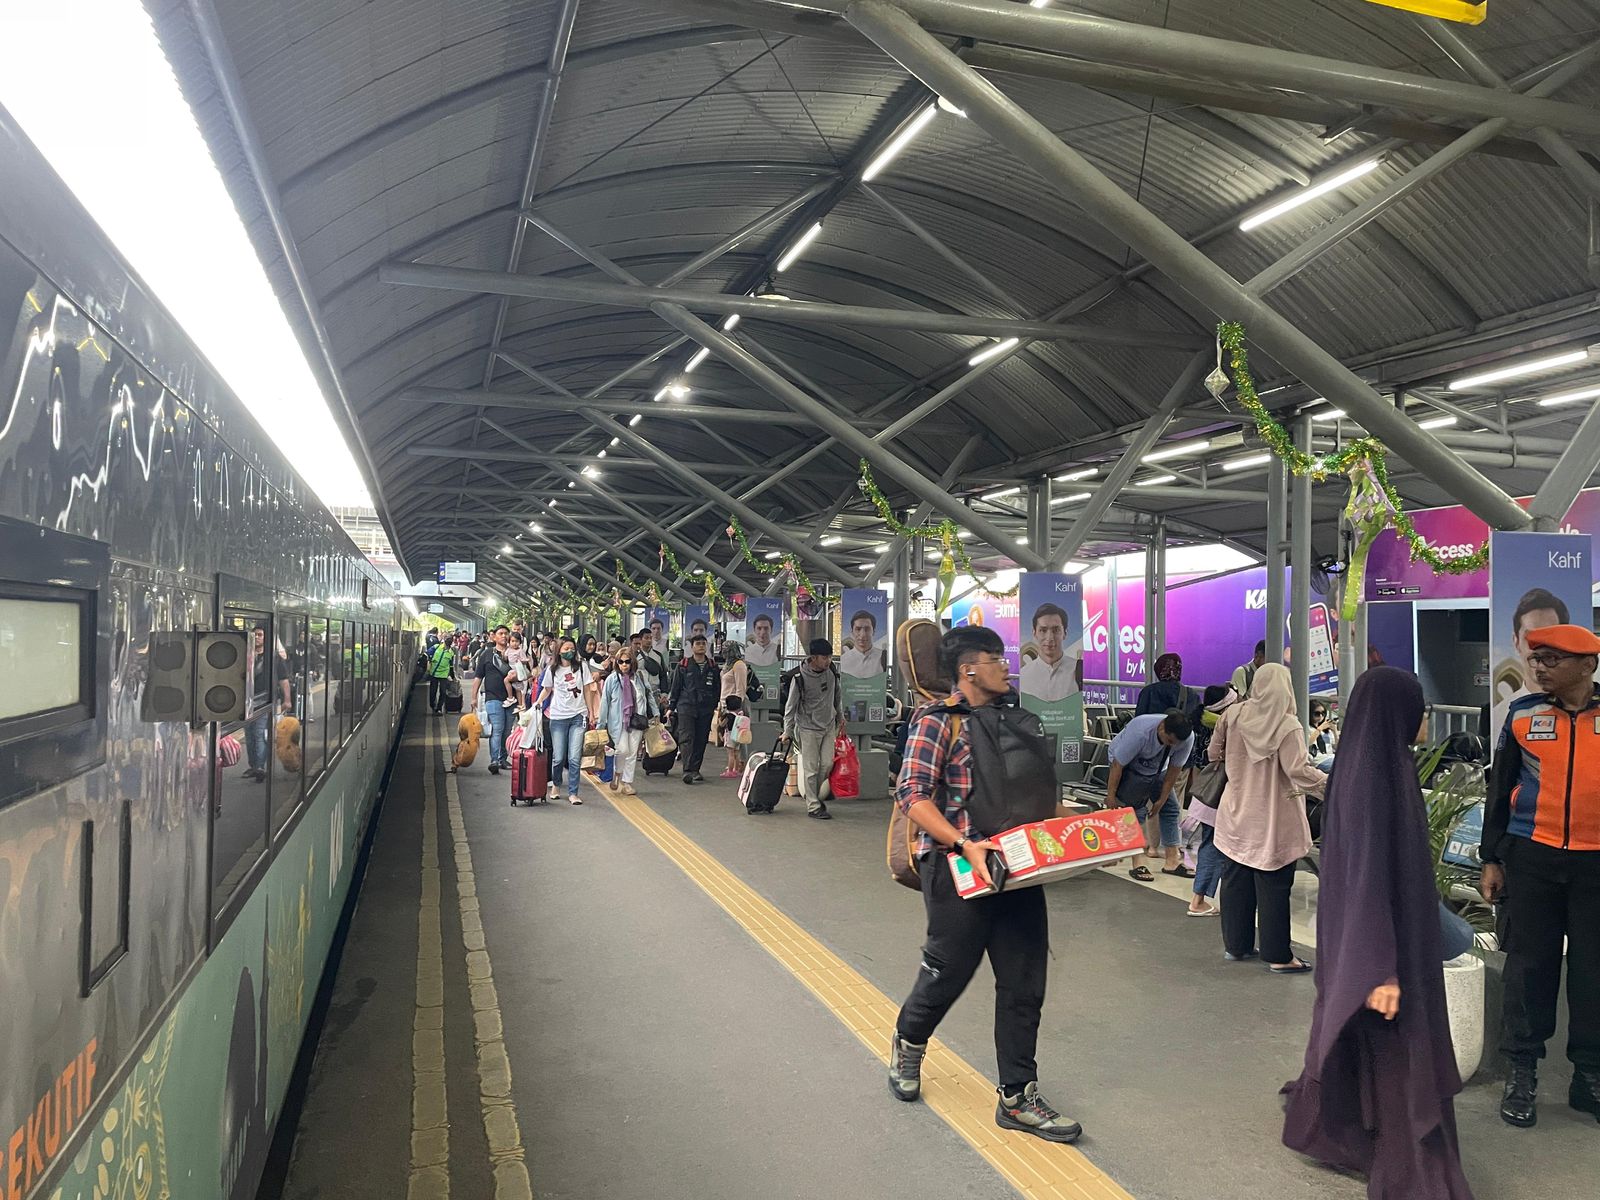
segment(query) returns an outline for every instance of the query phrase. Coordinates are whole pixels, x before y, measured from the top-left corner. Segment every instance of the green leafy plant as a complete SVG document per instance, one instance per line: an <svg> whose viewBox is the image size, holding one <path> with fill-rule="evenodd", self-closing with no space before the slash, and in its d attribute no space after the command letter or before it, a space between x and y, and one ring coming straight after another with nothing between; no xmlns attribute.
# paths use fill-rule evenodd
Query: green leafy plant
<svg viewBox="0 0 1600 1200"><path fill-rule="evenodd" d="M1464 818L1486 798L1486 778L1482 766L1470 763L1457 763L1442 772L1438 770L1443 751L1441 746L1420 755L1419 775L1427 781L1425 797L1435 888L1441 900L1450 903L1456 887L1473 888L1476 883L1471 872L1446 862L1443 856L1453 834ZM1476 933L1489 932L1494 926L1492 908L1474 900L1466 904L1459 912Z"/></svg>

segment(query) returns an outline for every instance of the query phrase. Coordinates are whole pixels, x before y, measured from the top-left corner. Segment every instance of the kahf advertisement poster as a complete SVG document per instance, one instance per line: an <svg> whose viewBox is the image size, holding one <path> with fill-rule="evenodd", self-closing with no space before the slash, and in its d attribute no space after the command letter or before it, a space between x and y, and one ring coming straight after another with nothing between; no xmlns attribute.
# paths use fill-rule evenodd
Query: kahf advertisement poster
<svg viewBox="0 0 1600 1200"><path fill-rule="evenodd" d="M1019 583L1020 626L1016 648L1020 666L1018 688L1022 705L1039 715L1058 764L1080 762L1084 729L1084 702L1081 688L1083 653L1083 597L1080 577L1062 574L1029 572L1022 575Z"/></svg>
<svg viewBox="0 0 1600 1200"><path fill-rule="evenodd" d="M673 632L672 610L658 606L646 608L646 627L650 629L653 635L652 647L666 654L669 644L669 637Z"/></svg>
<svg viewBox="0 0 1600 1200"><path fill-rule="evenodd" d="M888 684L889 600L887 592L879 589L845 588L842 593L840 613L844 644L840 654L841 691L847 719L854 721L880 722L884 720Z"/></svg>
<svg viewBox="0 0 1600 1200"><path fill-rule="evenodd" d="M709 604L685 605L684 614L684 623L683 646L685 657L689 654L689 642L696 635L706 636L708 643L708 653L711 636L709 613Z"/></svg>
<svg viewBox="0 0 1600 1200"><path fill-rule="evenodd" d="M1591 535L1585 534L1492 532L1490 536L1490 715L1488 743L1493 751L1513 699L1530 693L1535 686L1526 637L1531 630L1559 624L1577 624L1591 628Z"/></svg>
<svg viewBox="0 0 1600 1200"><path fill-rule="evenodd" d="M782 668L781 658L784 616L786 598L782 596L764 597L747 597L745 609L745 638L743 646L744 659L770 695L776 695Z"/></svg>

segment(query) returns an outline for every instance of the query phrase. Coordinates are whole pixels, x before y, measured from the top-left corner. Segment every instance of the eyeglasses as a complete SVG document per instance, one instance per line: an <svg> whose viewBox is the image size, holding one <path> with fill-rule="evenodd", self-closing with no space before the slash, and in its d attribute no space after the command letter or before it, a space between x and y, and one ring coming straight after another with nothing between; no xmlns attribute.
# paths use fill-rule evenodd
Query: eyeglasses
<svg viewBox="0 0 1600 1200"><path fill-rule="evenodd" d="M1585 656L1555 652L1542 652L1529 655L1528 662L1548 668L1553 668L1565 662Z"/></svg>
<svg viewBox="0 0 1600 1200"><path fill-rule="evenodd" d="M972 660L978 665L993 665L1007 662L1003 657L992 657L990 658L983 658Z"/></svg>

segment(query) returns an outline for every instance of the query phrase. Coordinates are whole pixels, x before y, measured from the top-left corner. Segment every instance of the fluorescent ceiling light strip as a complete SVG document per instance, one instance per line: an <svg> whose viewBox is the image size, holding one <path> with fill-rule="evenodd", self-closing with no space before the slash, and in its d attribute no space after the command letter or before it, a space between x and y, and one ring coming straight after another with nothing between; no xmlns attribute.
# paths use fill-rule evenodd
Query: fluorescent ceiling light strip
<svg viewBox="0 0 1600 1200"><path fill-rule="evenodd" d="M993 501L1008 496L1020 493L1021 489L1020 485L1004 488L984 495L980 498L986 501Z"/></svg>
<svg viewBox="0 0 1600 1200"><path fill-rule="evenodd" d="M969 366L976 366L1018 345L1020 339L1016 337L1010 337L988 347L969 358Z"/></svg>
<svg viewBox="0 0 1600 1200"><path fill-rule="evenodd" d="M641 422L643 414L641 413L637 413L632 416L627 424L631 427L637 426Z"/></svg>
<svg viewBox="0 0 1600 1200"><path fill-rule="evenodd" d="M1344 411L1340 409L1329 409L1311 414L1311 420L1315 422L1337 421L1343 419L1346 415Z"/></svg>
<svg viewBox="0 0 1600 1200"><path fill-rule="evenodd" d="M782 272L794 263L805 250L822 232L822 224L818 222L810 227L778 261L775 268L777 272Z"/></svg>
<svg viewBox="0 0 1600 1200"><path fill-rule="evenodd" d="M819 544L825 547L836 545L842 542L842 537L838 536L830 536L822 539Z"/></svg>
<svg viewBox="0 0 1600 1200"><path fill-rule="evenodd" d="M1145 455L1141 461L1145 463L1153 463L1172 458L1188 456L1202 452L1207 449L1211 444L1209 440L1198 440L1170 446Z"/></svg>
<svg viewBox="0 0 1600 1200"><path fill-rule="evenodd" d="M1221 464L1222 471L1231 472L1243 470L1269 463L1272 457L1271 453L1262 453L1228 461Z"/></svg>
<svg viewBox="0 0 1600 1200"><path fill-rule="evenodd" d="M1070 482L1092 477L1098 473L1098 468L1085 468L1053 477L1056 482Z"/></svg>
<svg viewBox="0 0 1600 1200"><path fill-rule="evenodd" d="M1492 384L1504 380L1558 369L1589 360L1589 351L1585 348L1497 369L1451 381L1448 389L1454 391Z"/></svg>
<svg viewBox="0 0 1600 1200"><path fill-rule="evenodd" d="M931 104L924 109L878 152L863 172L862 182L871 182L888 166L937 114L937 107ZM783 269L780 263L779 270Z"/></svg>
<svg viewBox="0 0 1600 1200"><path fill-rule="evenodd" d="M1071 503L1077 503L1082 502L1090 498L1091 492L1081 492L1079 493L1054 498L1050 501L1052 506Z"/></svg>
<svg viewBox="0 0 1600 1200"><path fill-rule="evenodd" d="M781 551L768 551L764 557L768 560L775 560L783 556Z"/></svg>
<svg viewBox="0 0 1600 1200"><path fill-rule="evenodd" d="M1142 487L1155 486L1170 483L1176 481L1176 476L1171 474L1164 474L1155 476L1135 482L1134 486Z"/></svg>
<svg viewBox="0 0 1600 1200"><path fill-rule="evenodd" d="M1374 170L1381 162L1381 158L1373 158L1349 168L1321 182L1305 188L1282 201L1241 221L1238 228L1242 231L1248 231L1277 218L1310 201L1337 189Z"/></svg>
<svg viewBox="0 0 1600 1200"><path fill-rule="evenodd" d="M687 362L684 369L685 374L692 372L709 356L710 352L709 348L702 347Z"/></svg>
<svg viewBox="0 0 1600 1200"><path fill-rule="evenodd" d="M1542 407L1553 407L1600 397L1600 387L1591 387L1553 395L1538 400L1538 405Z"/></svg>
<svg viewBox="0 0 1600 1200"><path fill-rule="evenodd" d="M1453 416L1440 416L1418 422L1418 428L1424 430L1432 430L1446 428L1457 424L1457 418Z"/></svg>
<svg viewBox="0 0 1600 1200"><path fill-rule="evenodd" d="M741 319L741 314L735 313L729 316L723 323L721 327L723 331L730 331L738 325Z"/></svg>

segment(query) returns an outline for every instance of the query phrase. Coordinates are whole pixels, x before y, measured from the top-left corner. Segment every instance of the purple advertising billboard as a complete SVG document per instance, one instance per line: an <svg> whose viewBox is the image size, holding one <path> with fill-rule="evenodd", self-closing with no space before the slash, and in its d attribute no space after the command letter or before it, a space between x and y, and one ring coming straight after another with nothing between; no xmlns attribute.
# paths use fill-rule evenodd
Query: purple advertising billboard
<svg viewBox="0 0 1600 1200"><path fill-rule="evenodd" d="M1408 544L1392 530L1386 530L1373 542L1366 571L1366 599L1374 601L1461 599L1481 599L1490 596L1488 568L1462 575L1436 575L1426 563L1411 561ZM1428 544L1448 559L1472 555L1490 534L1486 522L1459 505L1409 513L1416 529ZM1560 533L1600 533L1600 488L1582 491L1566 515ZM1600 574L1592 574L1591 585L1600 581ZM1526 506L1527 498L1517 501Z"/></svg>

